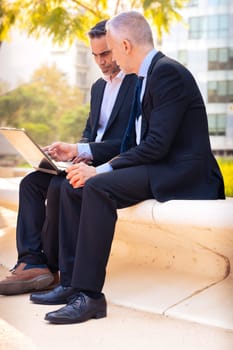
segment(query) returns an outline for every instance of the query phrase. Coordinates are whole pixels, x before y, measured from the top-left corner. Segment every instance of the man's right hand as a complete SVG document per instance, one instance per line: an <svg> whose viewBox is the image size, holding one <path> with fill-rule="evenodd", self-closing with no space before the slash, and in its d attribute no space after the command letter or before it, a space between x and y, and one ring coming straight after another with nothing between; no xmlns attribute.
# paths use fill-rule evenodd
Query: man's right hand
<svg viewBox="0 0 233 350"><path fill-rule="evenodd" d="M83 187L88 179L96 175L97 175L96 168L92 166L90 166L82 162L77 164L72 165L66 169L67 175L66 177L69 181L73 188L78 188Z"/></svg>
<svg viewBox="0 0 233 350"><path fill-rule="evenodd" d="M49 154L50 157L57 161L69 161L78 156L77 145L75 144L70 144L62 142L55 142L43 148L44 151Z"/></svg>

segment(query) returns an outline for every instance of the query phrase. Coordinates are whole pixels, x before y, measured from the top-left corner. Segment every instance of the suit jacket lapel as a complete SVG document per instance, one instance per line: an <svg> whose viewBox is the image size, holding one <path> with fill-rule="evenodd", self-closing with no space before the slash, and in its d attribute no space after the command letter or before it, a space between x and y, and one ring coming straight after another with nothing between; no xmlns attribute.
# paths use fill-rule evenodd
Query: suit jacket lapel
<svg viewBox="0 0 233 350"><path fill-rule="evenodd" d="M101 79L98 87L96 87L95 95L93 97L93 104L92 108L93 122L94 127L92 132L90 141L94 142L96 137L99 121L101 107L103 98L104 90L106 85L106 81L102 79Z"/></svg>
<svg viewBox="0 0 233 350"><path fill-rule="evenodd" d="M156 64L159 60L160 59L165 56L162 52L158 51L153 58L147 73L147 78L145 91L142 103L143 106L142 109L145 110L147 109L147 104L148 106L149 101L147 97L148 91L150 85L150 81L151 75ZM143 116L142 118L141 133L141 138L142 140L144 136L147 131L148 123L147 119Z"/></svg>

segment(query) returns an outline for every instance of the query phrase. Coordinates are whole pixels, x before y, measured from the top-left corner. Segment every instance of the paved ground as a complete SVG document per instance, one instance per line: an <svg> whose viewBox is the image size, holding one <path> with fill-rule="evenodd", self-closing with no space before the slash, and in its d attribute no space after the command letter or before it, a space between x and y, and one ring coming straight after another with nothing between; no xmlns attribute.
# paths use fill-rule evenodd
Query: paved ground
<svg viewBox="0 0 233 350"><path fill-rule="evenodd" d="M108 317L100 320L92 320L82 324L72 325L51 325L46 323L43 319L45 312L51 311L51 307L34 305L28 301L28 296L24 295L15 297L1 297L0 302L1 307L0 336L0 350L25 349L30 350L43 348L45 350L53 348L58 349L63 349L67 347L70 349L77 348L81 350L106 349L117 350L136 349L167 350L171 349L184 350L232 350L232 333L215 328L205 327L200 325L172 319L151 314L144 313L110 304L108 311Z"/></svg>

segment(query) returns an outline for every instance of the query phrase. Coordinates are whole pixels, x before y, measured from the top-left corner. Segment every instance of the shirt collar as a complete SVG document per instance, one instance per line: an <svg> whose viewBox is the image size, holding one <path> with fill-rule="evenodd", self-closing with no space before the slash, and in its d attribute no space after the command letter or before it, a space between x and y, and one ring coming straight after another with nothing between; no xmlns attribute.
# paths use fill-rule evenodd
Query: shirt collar
<svg viewBox="0 0 233 350"><path fill-rule="evenodd" d="M104 75L103 78L105 81L110 83L116 80L120 80L122 81L124 79L125 75L126 74L122 71L120 71L114 78L110 79L110 76Z"/></svg>
<svg viewBox="0 0 233 350"><path fill-rule="evenodd" d="M154 47L145 57L141 64L139 69L138 76L140 76L144 78L147 76L147 73L153 58L157 53L158 52Z"/></svg>

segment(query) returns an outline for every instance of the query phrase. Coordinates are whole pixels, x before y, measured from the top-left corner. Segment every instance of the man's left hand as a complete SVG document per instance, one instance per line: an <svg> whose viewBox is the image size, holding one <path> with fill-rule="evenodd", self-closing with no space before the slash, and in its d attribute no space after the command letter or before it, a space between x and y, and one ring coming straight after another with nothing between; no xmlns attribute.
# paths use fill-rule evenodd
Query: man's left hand
<svg viewBox="0 0 233 350"><path fill-rule="evenodd" d="M88 165L82 162L81 163L75 164L71 166L66 169L67 175L66 177L69 181L73 188L77 188L82 187L84 186L86 181L97 174L96 171L95 167L91 166Z"/></svg>

